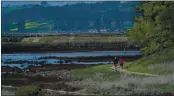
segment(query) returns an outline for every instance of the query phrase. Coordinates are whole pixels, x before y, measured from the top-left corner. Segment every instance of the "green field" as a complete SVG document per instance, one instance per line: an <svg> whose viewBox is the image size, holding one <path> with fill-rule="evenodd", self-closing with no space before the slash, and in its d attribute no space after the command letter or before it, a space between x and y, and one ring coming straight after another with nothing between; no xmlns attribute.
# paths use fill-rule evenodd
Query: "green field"
<svg viewBox="0 0 174 96"><path fill-rule="evenodd" d="M53 21L26 21L25 24L25 31L28 32L48 32L50 29L50 25L49 24ZM13 32L18 31L17 25L18 27L17 23L13 23L11 26L11 27L10 31Z"/></svg>
<svg viewBox="0 0 174 96"><path fill-rule="evenodd" d="M53 21L26 21L25 24L25 31L28 32L42 32L40 31L44 32L48 32L50 30L50 26L48 25ZM24 7L22 6L11 6L9 7L2 7L2 14L5 15L6 15L14 11L24 9ZM19 31L18 30L17 26L18 27L17 23L14 22L10 27L11 27L10 31L13 32Z"/></svg>

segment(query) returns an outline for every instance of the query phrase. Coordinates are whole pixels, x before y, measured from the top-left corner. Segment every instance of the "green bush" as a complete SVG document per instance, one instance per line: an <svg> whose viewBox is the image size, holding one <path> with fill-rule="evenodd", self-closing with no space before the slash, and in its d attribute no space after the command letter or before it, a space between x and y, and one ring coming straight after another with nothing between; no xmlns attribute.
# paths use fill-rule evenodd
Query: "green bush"
<svg viewBox="0 0 174 96"><path fill-rule="evenodd" d="M29 85L27 86L23 86L18 88L16 92L16 96L40 96L41 93L40 93L38 89L40 88L34 85Z"/></svg>

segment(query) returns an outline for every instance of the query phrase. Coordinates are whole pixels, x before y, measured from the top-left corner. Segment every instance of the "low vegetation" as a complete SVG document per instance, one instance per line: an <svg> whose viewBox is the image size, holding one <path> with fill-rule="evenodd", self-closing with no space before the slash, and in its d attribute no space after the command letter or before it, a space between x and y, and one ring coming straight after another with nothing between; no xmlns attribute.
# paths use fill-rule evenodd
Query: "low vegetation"
<svg viewBox="0 0 174 96"><path fill-rule="evenodd" d="M84 81L79 84L82 84L84 83L89 85L86 87L84 92L89 94L108 95L121 95L136 96L141 94L142 96L155 96L157 95L164 96L160 94L164 94L172 92L173 88L174 88L174 84L172 81L174 80L173 75L163 75L156 77L141 76L133 75L129 75L125 73L121 73L120 75L119 71L114 71L110 69L112 66L111 64L108 64L104 65L100 65L93 67L83 69L79 69L73 70L72 71L73 76L86 78L87 80ZM143 93L144 95L142 95Z"/></svg>
<svg viewBox="0 0 174 96"><path fill-rule="evenodd" d="M2 79L7 78L20 78L24 77L22 73L3 73L5 74L1 74L2 78Z"/></svg>
<svg viewBox="0 0 174 96"><path fill-rule="evenodd" d="M17 88L16 95L17 96L41 96L41 93L39 93L39 87L38 87L34 85L27 85L29 86L25 86Z"/></svg>

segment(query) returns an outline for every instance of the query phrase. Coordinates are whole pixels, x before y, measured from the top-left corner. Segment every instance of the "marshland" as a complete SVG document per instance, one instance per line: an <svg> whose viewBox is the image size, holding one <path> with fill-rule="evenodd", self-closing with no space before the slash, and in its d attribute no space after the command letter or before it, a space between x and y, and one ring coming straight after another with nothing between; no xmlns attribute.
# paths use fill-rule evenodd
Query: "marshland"
<svg viewBox="0 0 174 96"><path fill-rule="evenodd" d="M71 2L67 1L67 4L61 6L62 2L40 1L36 1L35 4L29 4L32 2L25 2L25 4L14 1L3 1L2 6L2 33L1 41L2 45L1 62L1 83L2 95L25 96L47 96L90 95L99 96L117 95L140 96L174 96L174 42L173 25L174 16L173 1L150 1L144 2L140 1L132 2L134 1L124 2L117 1L89 2ZM121 58L125 61L122 69L119 62L117 68L114 67L114 57Z"/></svg>

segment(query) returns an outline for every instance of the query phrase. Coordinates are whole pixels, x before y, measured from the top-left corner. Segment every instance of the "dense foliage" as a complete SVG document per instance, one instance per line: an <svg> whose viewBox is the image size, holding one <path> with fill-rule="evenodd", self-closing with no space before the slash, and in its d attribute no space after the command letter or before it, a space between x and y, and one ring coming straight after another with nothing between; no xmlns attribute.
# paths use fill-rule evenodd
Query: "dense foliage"
<svg viewBox="0 0 174 96"><path fill-rule="evenodd" d="M47 2L42 2L42 4L40 5L25 5L21 8L17 10L10 10L8 9L13 7L6 8L2 8L3 15L2 16L2 30L7 32L11 29L9 28L15 21L18 25L18 31L21 32L25 31L25 25L24 27L26 21L34 21L32 20L38 21L40 20L51 21L52 29L53 30L61 30L66 31L75 30L73 31L82 30L94 29L98 30L102 29L119 30L123 30L125 26L130 27L131 27L133 19L133 17L136 13L134 8L132 7L136 4L138 4L138 2L129 2L125 3L115 2L107 2L87 3L78 3L73 5L57 6L47 6Z"/></svg>
<svg viewBox="0 0 174 96"><path fill-rule="evenodd" d="M147 55L147 54L151 54L155 52L163 49L173 45L174 37L174 6L173 8L174 2L164 1L154 1L152 2L141 2L141 5L137 6L136 5L136 9L139 14L140 15L134 18L134 23L132 28L128 33L129 39L132 39L138 42L144 46L142 49L143 52Z"/></svg>

